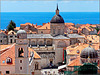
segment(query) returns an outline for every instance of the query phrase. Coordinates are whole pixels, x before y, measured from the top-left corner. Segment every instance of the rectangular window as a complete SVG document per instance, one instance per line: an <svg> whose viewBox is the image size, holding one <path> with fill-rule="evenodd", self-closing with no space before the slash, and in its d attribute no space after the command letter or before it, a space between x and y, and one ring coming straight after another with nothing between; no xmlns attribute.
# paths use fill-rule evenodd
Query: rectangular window
<svg viewBox="0 0 100 75"><path fill-rule="evenodd" d="M10 36L11 39L13 36Z"/></svg>
<svg viewBox="0 0 100 75"><path fill-rule="evenodd" d="M22 60L20 60L20 63L22 63Z"/></svg>
<svg viewBox="0 0 100 75"><path fill-rule="evenodd" d="M55 34L55 29L53 29L53 34Z"/></svg>
<svg viewBox="0 0 100 75"><path fill-rule="evenodd" d="M60 34L60 29L58 29L58 34Z"/></svg>
<svg viewBox="0 0 100 75"><path fill-rule="evenodd" d="M16 43L16 39L15 38L14 43Z"/></svg>
<svg viewBox="0 0 100 75"><path fill-rule="evenodd" d="M22 67L20 67L20 70L22 70Z"/></svg>
<svg viewBox="0 0 100 75"><path fill-rule="evenodd" d="M2 40L0 40L0 41L2 44Z"/></svg>
<svg viewBox="0 0 100 75"><path fill-rule="evenodd" d="M10 43L12 43L12 39L10 39Z"/></svg>
<svg viewBox="0 0 100 75"><path fill-rule="evenodd" d="M7 38L7 36L4 36L4 38Z"/></svg>
<svg viewBox="0 0 100 75"><path fill-rule="evenodd" d="M6 71L6 74L9 74L9 71Z"/></svg>

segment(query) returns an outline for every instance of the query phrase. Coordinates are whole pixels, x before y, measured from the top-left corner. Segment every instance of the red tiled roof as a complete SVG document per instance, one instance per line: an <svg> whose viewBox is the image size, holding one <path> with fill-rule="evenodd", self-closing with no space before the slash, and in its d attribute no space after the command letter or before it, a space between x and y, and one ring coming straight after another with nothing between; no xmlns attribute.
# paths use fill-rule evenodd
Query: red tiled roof
<svg viewBox="0 0 100 75"><path fill-rule="evenodd" d="M100 29L97 34L99 35L100 33Z"/></svg>
<svg viewBox="0 0 100 75"><path fill-rule="evenodd" d="M69 66L81 66L82 65L80 61L80 57L77 57L77 58L71 61L68 65Z"/></svg>
<svg viewBox="0 0 100 75"><path fill-rule="evenodd" d="M0 65L15 65L15 44L12 45L4 46L6 50L7 47L9 47L5 52L1 53L0 57L1 61L0 59ZM31 48L28 48L29 52L28 50L29 54L29 58L30 57L30 53L32 50L34 54L34 58L40 58L38 59L42 58ZM12 59L12 63L11 64L7 64L6 62L6 58L9 57ZM3 63L4 60L5 63ZM2 46L3 46L3 45L2 44Z"/></svg>
<svg viewBox="0 0 100 75"><path fill-rule="evenodd" d="M15 30L20 30L20 27L16 27L16 28L13 29Z"/></svg>
<svg viewBox="0 0 100 75"><path fill-rule="evenodd" d="M0 65L15 65L15 45L14 43L11 47L0 55L1 59L0 57L1 61L0 59ZM12 64L7 64L6 62L6 58L8 57L12 58ZM5 61L5 63L2 62Z"/></svg>
<svg viewBox="0 0 100 75"><path fill-rule="evenodd" d="M40 29L50 29L50 23L47 23L45 24L41 27L37 28Z"/></svg>

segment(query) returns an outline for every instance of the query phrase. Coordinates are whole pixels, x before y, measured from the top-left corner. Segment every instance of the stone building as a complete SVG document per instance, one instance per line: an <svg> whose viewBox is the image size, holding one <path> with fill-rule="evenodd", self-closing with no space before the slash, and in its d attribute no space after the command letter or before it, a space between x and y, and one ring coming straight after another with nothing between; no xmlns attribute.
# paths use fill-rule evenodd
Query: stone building
<svg viewBox="0 0 100 75"><path fill-rule="evenodd" d="M70 38L64 36L64 30L65 26L63 18L59 15L59 10L57 5L56 13L52 19L51 18L50 25L50 34L28 34L27 37L29 41L29 46L33 48L41 57L41 62L44 62L42 63L41 63L41 67L44 68L48 66L53 66L51 65L58 66L58 63L63 61L62 56L63 58L63 48L69 46L70 44Z"/></svg>
<svg viewBox="0 0 100 75"><path fill-rule="evenodd" d="M0 31L0 45L8 44L8 38L6 33L1 30Z"/></svg>
<svg viewBox="0 0 100 75"><path fill-rule="evenodd" d="M16 38L17 40L16 33L15 32L11 30L11 31L8 32L8 44L16 43Z"/></svg>
<svg viewBox="0 0 100 75"><path fill-rule="evenodd" d="M16 44L5 45L1 45L0 56L0 66L1 70L0 68L0 73L5 74L3 75L7 74L16 75L16 74L21 75L19 74L36 75L41 75L40 71L41 69L41 58L32 48L28 47L27 33L23 30L19 30L17 33L17 35Z"/></svg>

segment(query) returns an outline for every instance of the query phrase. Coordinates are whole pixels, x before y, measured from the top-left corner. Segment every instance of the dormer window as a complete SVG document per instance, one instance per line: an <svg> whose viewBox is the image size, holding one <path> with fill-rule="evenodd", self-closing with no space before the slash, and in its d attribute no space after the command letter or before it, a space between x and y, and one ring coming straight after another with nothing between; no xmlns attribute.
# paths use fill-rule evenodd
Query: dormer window
<svg viewBox="0 0 100 75"><path fill-rule="evenodd" d="M7 64L12 63L12 60L9 56L6 60L6 62Z"/></svg>
<svg viewBox="0 0 100 75"><path fill-rule="evenodd" d="M14 32L11 33L14 34Z"/></svg>

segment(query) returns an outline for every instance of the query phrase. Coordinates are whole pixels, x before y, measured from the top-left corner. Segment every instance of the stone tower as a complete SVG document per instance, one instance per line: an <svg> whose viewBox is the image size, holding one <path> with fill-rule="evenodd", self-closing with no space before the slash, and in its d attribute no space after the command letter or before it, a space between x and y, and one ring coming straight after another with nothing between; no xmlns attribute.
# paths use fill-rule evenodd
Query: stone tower
<svg viewBox="0 0 100 75"><path fill-rule="evenodd" d="M27 33L23 30L19 30L17 33L17 38L15 48L15 73L18 74L28 74L29 69L28 71L28 69L29 65L28 67L29 63L28 56L28 46Z"/></svg>
<svg viewBox="0 0 100 75"><path fill-rule="evenodd" d="M64 30L65 26L63 18L59 15L58 3L57 5L56 14L54 15L50 22L51 35L53 36L62 35L64 34Z"/></svg>

